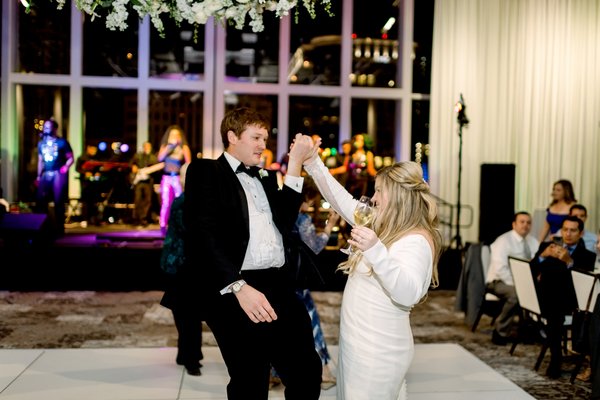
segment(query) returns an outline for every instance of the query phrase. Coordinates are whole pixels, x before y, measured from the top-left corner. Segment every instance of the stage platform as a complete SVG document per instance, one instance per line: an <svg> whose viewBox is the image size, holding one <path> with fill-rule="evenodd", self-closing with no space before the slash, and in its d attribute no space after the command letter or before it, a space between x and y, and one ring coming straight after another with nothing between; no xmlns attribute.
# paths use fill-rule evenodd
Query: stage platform
<svg viewBox="0 0 600 400"><path fill-rule="evenodd" d="M145 227L122 224L103 224L99 226L91 225L83 227L78 223L66 225L65 236L50 240L37 232L25 230L16 235L6 232L0 238L0 290L23 291L80 291L84 290L105 291L164 290L166 278L160 267L163 238L157 223ZM317 276L309 283L310 289L328 291L342 291L345 284L346 277L341 273L336 273L336 268L346 256L337 249L325 249L318 257L322 282Z"/></svg>
<svg viewBox="0 0 600 400"><path fill-rule="evenodd" d="M0 399L11 400L109 400L226 399L225 388L228 379L223 361L217 347L205 347L201 377L188 376L174 361L176 348L85 349L62 349L0 350ZM409 398L413 400L467 400L534 399L531 396L460 346L453 344L422 344L416 346L415 358L407 377ZM284 399L283 390L281 386L271 389L269 399ZM335 387L322 392L321 399L334 400L336 391ZM337 356L337 346L331 346L330 350L334 360Z"/></svg>

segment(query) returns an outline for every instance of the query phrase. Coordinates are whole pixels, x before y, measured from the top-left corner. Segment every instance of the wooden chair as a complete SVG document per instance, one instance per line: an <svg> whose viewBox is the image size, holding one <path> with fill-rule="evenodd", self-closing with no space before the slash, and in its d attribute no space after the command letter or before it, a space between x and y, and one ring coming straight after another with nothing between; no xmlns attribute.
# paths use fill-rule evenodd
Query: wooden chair
<svg viewBox="0 0 600 400"><path fill-rule="evenodd" d="M589 340L589 325L585 322L589 322L600 290L600 281L597 275L590 272L573 269L571 272L574 287L577 299L579 317L581 322L580 329L584 329L582 333L584 341ZM585 358L589 353L589 348L582 351L578 349L573 349L576 353L575 367L572 372L570 380L573 384Z"/></svg>
<svg viewBox="0 0 600 400"><path fill-rule="evenodd" d="M535 322L541 330L545 329L547 324L546 320L542 316L541 309L533 277L529 262L530 261L514 257L509 257L509 264L513 277L516 292L522 312L522 316L520 319L522 325L526 317ZM542 345L533 370L538 370L543 360L549 346L548 342L546 337L542 337ZM519 342L519 337L512 344L510 351L511 356ZM571 319L565 321L564 328L569 330L571 326Z"/></svg>

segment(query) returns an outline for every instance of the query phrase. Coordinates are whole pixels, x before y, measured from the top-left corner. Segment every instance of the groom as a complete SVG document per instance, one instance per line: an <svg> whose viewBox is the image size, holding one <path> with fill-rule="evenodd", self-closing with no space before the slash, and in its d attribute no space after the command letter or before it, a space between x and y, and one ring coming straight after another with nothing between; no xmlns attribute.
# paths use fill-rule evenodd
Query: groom
<svg viewBox="0 0 600 400"><path fill-rule="evenodd" d="M310 319L303 304L296 298L294 286L285 270L288 239L302 201L301 193L303 182L301 175L302 162L314 151L314 143L298 135L291 152L283 189L279 189L275 173L256 168L266 145L269 123L263 116L248 108L240 108L226 113L221 125L221 134L225 152L217 160L197 159L190 166L187 173L184 221L188 234L186 241L186 256L189 260L181 273L182 301L199 312L214 334L231 377L227 389L228 399L267 400L271 365L276 369L285 386L286 399L310 400L320 398L321 363L314 346Z"/></svg>

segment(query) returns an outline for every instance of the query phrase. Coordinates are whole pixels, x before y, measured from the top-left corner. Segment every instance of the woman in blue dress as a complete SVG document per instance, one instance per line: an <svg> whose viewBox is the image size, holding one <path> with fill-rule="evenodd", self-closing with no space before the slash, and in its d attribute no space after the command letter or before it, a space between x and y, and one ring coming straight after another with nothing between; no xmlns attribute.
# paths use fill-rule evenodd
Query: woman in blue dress
<svg viewBox="0 0 600 400"><path fill-rule="evenodd" d="M539 239L540 243L556 235L560 235L560 230L563 220L569 215L570 207L578 202L576 201L572 184L569 180L557 180L553 185L552 195L552 201L546 210L547 213L543 228L541 230Z"/></svg>

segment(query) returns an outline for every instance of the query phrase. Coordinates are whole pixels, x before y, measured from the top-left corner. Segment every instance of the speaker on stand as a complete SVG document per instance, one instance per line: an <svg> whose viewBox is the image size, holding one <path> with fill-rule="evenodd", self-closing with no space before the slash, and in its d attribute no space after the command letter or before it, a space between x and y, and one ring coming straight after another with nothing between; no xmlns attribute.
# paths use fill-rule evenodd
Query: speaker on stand
<svg viewBox="0 0 600 400"><path fill-rule="evenodd" d="M515 211L514 207L515 201L515 164L481 164L479 231L479 241L486 244L490 244L500 235L512 229L512 222Z"/></svg>

